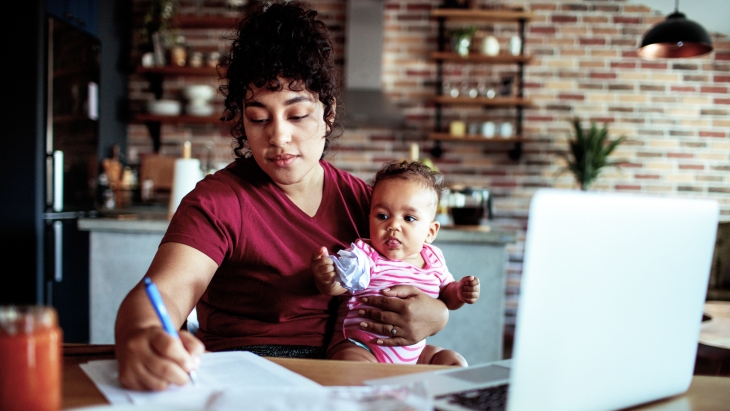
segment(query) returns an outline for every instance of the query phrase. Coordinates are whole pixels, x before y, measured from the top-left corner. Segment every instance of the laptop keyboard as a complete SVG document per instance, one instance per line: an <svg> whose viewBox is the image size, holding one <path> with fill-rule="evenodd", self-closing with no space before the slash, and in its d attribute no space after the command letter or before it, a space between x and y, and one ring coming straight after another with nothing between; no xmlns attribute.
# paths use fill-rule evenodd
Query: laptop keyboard
<svg viewBox="0 0 730 411"><path fill-rule="evenodd" d="M445 400L452 404L459 405L468 409L483 411L504 411L506 408L508 384L500 385L470 390L457 393L448 394L435 397L439 400Z"/></svg>

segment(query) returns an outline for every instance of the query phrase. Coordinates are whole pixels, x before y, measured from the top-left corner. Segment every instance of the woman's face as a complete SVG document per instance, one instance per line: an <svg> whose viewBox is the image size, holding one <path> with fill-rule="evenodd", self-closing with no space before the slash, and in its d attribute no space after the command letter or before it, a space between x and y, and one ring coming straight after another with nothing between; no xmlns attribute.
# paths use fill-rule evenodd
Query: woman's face
<svg viewBox="0 0 730 411"><path fill-rule="evenodd" d="M245 101L243 117L243 123L251 152L256 162L272 179L278 186L285 186L311 182L317 173L320 158L324 150L326 127L323 117L324 106L316 96L302 87L302 91L295 91L287 87L289 80L279 79L285 85L281 91L272 91L264 88L253 88L253 95Z"/></svg>

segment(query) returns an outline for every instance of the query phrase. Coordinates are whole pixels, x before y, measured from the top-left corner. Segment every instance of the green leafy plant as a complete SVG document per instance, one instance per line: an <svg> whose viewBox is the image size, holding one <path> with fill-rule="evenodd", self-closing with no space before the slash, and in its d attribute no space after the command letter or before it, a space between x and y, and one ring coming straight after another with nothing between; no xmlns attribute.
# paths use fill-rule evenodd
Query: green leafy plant
<svg viewBox="0 0 730 411"><path fill-rule="evenodd" d="M166 43L172 44L175 34L172 26L174 17L178 8L178 0L152 0L142 20L142 26L140 32L142 44L152 50L153 43L152 36L156 31L165 37L164 39Z"/></svg>
<svg viewBox="0 0 730 411"><path fill-rule="evenodd" d="M466 27L454 29L450 31L451 45L454 51L463 57L468 55L472 40L477 30L475 26L471 25Z"/></svg>
<svg viewBox="0 0 730 411"><path fill-rule="evenodd" d="M569 152L563 155L569 165L562 172L570 171L583 191L589 190L592 184L599 176L605 167L615 166L622 161L609 161L609 157L616 147L628 138L624 136L609 141L607 124L605 124L600 129L595 122L591 122L591 127L584 130L578 117L572 119L573 135L569 142Z"/></svg>

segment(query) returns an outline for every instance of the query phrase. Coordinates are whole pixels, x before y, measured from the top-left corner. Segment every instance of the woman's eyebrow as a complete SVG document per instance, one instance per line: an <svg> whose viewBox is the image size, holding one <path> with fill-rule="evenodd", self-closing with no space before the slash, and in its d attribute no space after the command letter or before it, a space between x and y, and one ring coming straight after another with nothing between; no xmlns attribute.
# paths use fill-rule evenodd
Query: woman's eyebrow
<svg viewBox="0 0 730 411"><path fill-rule="evenodd" d="M305 96L297 96L292 98L285 101L284 104L286 106L292 105L301 102L313 102L314 100L309 97ZM262 103L256 100L250 100L244 102L245 107L256 107L265 108L266 106Z"/></svg>
<svg viewBox="0 0 730 411"><path fill-rule="evenodd" d="M295 97L285 101L284 104L286 105L290 105L298 103L303 101L312 102L313 102L313 100L307 96L297 96Z"/></svg>

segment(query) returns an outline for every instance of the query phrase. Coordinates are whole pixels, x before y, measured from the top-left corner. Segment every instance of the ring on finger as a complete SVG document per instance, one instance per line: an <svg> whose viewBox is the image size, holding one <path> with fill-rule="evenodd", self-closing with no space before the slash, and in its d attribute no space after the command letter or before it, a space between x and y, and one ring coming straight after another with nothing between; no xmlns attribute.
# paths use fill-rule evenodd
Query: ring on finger
<svg viewBox="0 0 730 411"><path fill-rule="evenodd" d="M392 326L391 332L390 332L392 336L396 336L397 332L395 326Z"/></svg>

